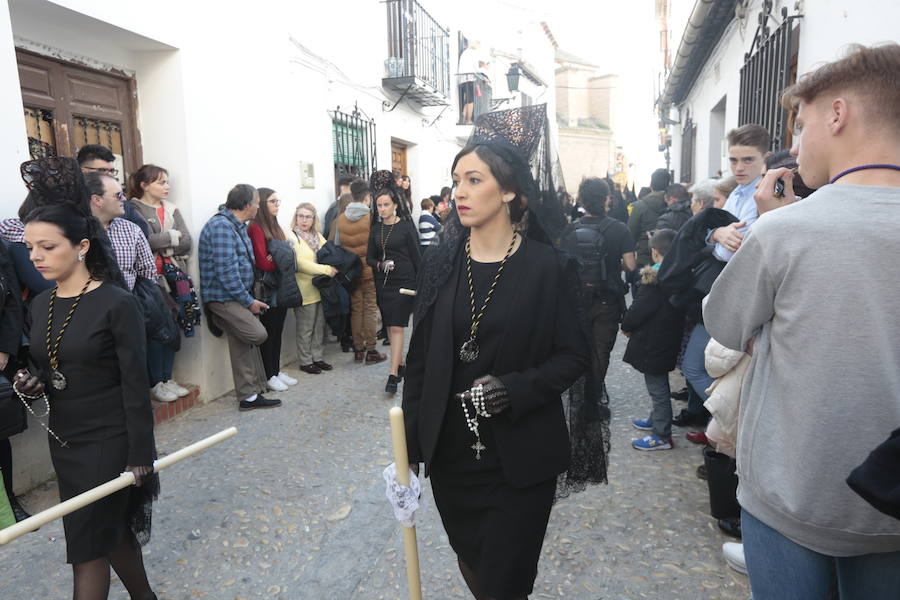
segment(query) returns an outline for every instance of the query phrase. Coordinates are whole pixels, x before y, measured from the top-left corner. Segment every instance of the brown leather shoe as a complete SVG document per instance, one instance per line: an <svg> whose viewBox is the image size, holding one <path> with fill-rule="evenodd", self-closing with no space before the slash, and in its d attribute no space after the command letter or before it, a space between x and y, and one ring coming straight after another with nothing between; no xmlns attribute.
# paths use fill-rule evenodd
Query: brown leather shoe
<svg viewBox="0 0 900 600"><path fill-rule="evenodd" d="M370 365L375 364L383 362L388 359L386 355L375 350L371 350L366 352L365 359L365 364Z"/></svg>
<svg viewBox="0 0 900 600"><path fill-rule="evenodd" d="M364 350L354 350L354 361L357 363L363 363L366 358L366 351Z"/></svg>

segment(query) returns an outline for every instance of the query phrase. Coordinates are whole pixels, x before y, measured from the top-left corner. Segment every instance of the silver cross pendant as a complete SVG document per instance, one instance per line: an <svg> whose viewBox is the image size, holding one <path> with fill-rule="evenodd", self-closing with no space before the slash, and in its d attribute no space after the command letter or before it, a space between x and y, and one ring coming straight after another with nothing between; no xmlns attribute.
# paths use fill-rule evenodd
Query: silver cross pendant
<svg viewBox="0 0 900 600"><path fill-rule="evenodd" d="M471 447L476 453L476 460L480 460L481 456L481 451L488 449L481 442L479 438Z"/></svg>

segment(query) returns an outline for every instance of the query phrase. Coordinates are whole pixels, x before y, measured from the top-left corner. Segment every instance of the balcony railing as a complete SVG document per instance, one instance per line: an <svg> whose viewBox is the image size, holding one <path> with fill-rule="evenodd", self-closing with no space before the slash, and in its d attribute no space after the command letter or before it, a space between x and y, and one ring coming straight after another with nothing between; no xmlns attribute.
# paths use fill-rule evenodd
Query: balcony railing
<svg viewBox="0 0 900 600"><path fill-rule="evenodd" d="M424 106L443 106L448 104L450 87L449 48L449 31L440 26L416 0L386 0L388 23L388 57L385 61L384 87L400 93Z"/></svg>

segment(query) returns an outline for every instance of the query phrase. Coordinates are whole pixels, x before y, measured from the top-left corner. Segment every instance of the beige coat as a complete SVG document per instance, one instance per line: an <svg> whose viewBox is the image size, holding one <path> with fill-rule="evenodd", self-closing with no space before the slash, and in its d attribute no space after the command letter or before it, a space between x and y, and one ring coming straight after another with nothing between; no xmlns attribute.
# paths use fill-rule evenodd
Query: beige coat
<svg viewBox="0 0 900 600"><path fill-rule="evenodd" d="M738 417L740 405L740 398L744 377L749 366L751 358L748 354L726 348L712 338L705 349L705 363L707 371L715 380L706 391L709 396L704 405L713 416L707 431L707 437L716 444L717 450L733 456L738 432Z"/></svg>

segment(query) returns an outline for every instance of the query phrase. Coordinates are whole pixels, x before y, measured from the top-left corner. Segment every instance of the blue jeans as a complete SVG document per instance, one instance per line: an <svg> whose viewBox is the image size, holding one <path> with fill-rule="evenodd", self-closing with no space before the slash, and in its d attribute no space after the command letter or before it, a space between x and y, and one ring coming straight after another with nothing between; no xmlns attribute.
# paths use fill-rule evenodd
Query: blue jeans
<svg viewBox="0 0 900 600"><path fill-rule="evenodd" d="M147 357L148 371L151 387L156 385L157 383L171 380L175 354L175 351L155 341L147 340Z"/></svg>
<svg viewBox="0 0 900 600"><path fill-rule="evenodd" d="M708 397L705 391L714 380L707 372L705 366L705 349L710 339L709 334L702 323L698 323L693 328L682 358L682 371L689 386L693 390L694 394L689 393L688 412L692 414L699 414L702 410L702 404Z"/></svg>
<svg viewBox="0 0 900 600"><path fill-rule="evenodd" d="M836 577L840 600L850 600L900 598L900 552L880 553L846 557L834 557L818 553L795 543L760 521L744 510L741 517L743 544L753 600L816 600L828 598L831 583Z"/></svg>
<svg viewBox="0 0 900 600"><path fill-rule="evenodd" d="M647 389L652 401L652 408L650 419L654 435L660 438L671 439L672 415L672 406L668 374L658 375L645 374L644 378Z"/></svg>

